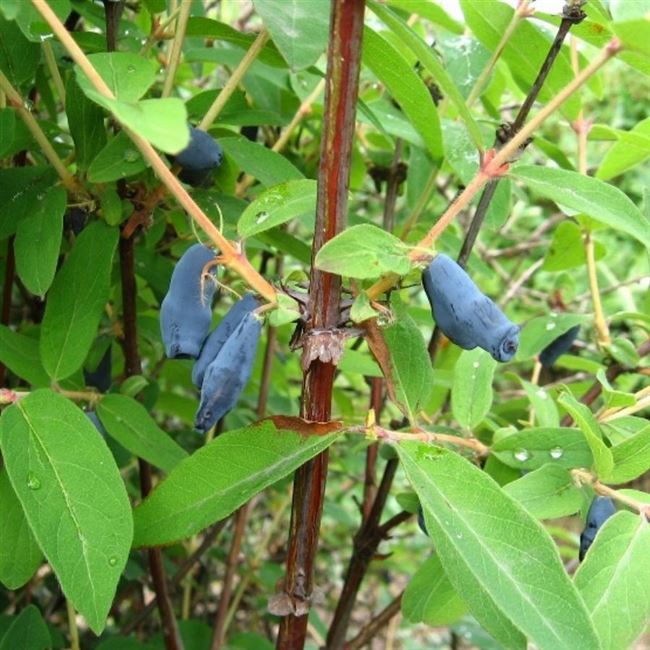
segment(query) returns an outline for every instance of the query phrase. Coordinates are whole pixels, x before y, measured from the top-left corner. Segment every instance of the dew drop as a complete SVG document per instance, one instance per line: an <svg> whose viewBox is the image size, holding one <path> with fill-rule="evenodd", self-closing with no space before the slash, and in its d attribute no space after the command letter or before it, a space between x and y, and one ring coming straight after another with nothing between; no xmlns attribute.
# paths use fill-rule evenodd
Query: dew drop
<svg viewBox="0 0 650 650"><path fill-rule="evenodd" d="M136 71L136 67L132 64L131 64L127 66L127 71L128 73L132 73Z"/></svg>
<svg viewBox="0 0 650 650"><path fill-rule="evenodd" d="M517 461L524 462L528 460L529 460L530 456L529 452L527 450L523 449L518 449L514 451L514 457Z"/></svg>
<svg viewBox="0 0 650 650"><path fill-rule="evenodd" d="M479 362L478 361L474 361L476 362L472 362L474 363L472 364L474 368L479 368L480 366Z"/></svg>
<svg viewBox="0 0 650 650"><path fill-rule="evenodd" d="M552 322L550 322L546 324L546 330L549 331L555 329L556 325L556 323Z"/></svg>
<svg viewBox="0 0 650 650"><path fill-rule="evenodd" d="M457 532L459 533L456 533L456 537L457 539L461 539L463 538L463 534L461 532Z"/></svg>
<svg viewBox="0 0 650 650"><path fill-rule="evenodd" d="M563 457L564 451L561 447L552 447L554 448L550 449L549 453L552 459L557 460Z"/></svg>
<svg viewBox="0 0 650 650"><path fill-rule="evenodd" d="M137 160L138 156L138 152L132 149L126 149L123 154L123 159L127 162L133 162Z"/></svg>
<svg viewBox="0 0 650 650"><path fill-rule="evenodd" d="M537 397L538 397L543 400L545 400L548 398L548 394L547 393L544 389L539 389L536 393Z"/></svg>
<svg viewBox="0 0 650 650"><path fill-rule="evenodd" d="M269 213L265 211L260 211L262 212L257 213L255 221L258 225L262 223L268 219L269 217Z"/></svg>
<svg viewBox="0 0 650 650"><path fill-rule="evenodd" d="M41 482L39 478L33 472L29 472L27 476L27 487L31 490L37 490L41 488Z"/></svg>
<svg viewBox="0 0 650 650"><path fill-rule="evenodd" d="M108 561L109 565L112 567L116 566L118 561L117 557L115 556L111 556Z"/></svg>

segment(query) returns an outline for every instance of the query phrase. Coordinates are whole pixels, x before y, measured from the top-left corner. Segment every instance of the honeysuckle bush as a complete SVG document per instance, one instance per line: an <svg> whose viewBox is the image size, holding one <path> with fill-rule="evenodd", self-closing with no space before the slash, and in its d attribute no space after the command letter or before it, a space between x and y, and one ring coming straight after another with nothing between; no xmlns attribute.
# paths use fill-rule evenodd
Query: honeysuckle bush
<svg viewBox="0 0 650 650"><path fill-rule="evenodd" d="M0 0L0 281L3 287L0 332L0 583L0 648L239 648L358 647L375 637L405 648L447 647L461 639L473 647L625 650L642 634L650 619L650 574L648 374L650 201L648 103L650 64L650 4L593 0L541 12L528 2L391 0L367 3L363 30L341 34L330 26L330 14L342 16L361 0L173 1ZM231 411L205 436L193 429L200 396L192 381L193 359L166 359L158 318L175 263L197 241L212 248L217 265L213 328L244 293L257 295L265 325L250 380ZM437 333L420 275L438 252L460 260L477 287L520 327L515 357L501 364L486 349L457 347L461 331ZM176 157L189 143L188 123L208 132L225 152L192 186L179 184ZM291 501L291 475L329 449L325 497L300 511L301 493ZM579 533L595 496L612 498L618 511L604 523L582 563L578 563ZM356 120L349 130L326 107L342 88L354 90L340 104ZM333 388L311 395L306 380L335 366ZM326 201L343 206L346 227L326 228ZM333 403L328 422L310 422L310 399ZM544 349L577 326L578 336L560 357ZM554 39L562 46L541 86L536 80ZM312 290L328 273L342 278L342 293ZM327 327L314 326L330 297L341 307ZM316 552L313 578L288 547ZM453 305L464 293L451 283L438 287ZM348 179L331 196L322 191L337 173ZM493 200L476 209L482 191L496 184ZM527 98L535 99L528 120L516 121ZM326 48L350 50L326 61ZM327 129L338 135L320 148ZM353 71L360 57L358 95ZM419 508L427 535L416 526ZM309 615L309 631L295 632Z"/></svg>

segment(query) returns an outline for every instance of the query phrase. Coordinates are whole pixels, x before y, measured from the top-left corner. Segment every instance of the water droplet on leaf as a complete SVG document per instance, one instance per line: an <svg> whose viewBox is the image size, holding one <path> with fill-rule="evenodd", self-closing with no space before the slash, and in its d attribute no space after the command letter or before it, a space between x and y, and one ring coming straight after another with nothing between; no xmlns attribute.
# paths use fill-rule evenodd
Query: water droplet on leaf
<svg viewBox="0 0 650 650"><path fill-rule="evenodd" d="M527 450L523 449L518 449L514 451L514 457L517 461L524 462L530 459L530 454Z"/></svg>
<svg viewBox="0 0 650 650"><path fill-rule="evenodd" d="M29 472L27 476L27 487L32 490L37 490L41 488L41 481L33 472Z"/></svg>
<svg viewBox="0 0 650 650"><path fill-rule="evenodd" d="M138 152L132 149L126 149L123 154L123 159L127 162L133 162L137 160L138 156Z"/></svg>
<svg viewBox="0 0 650 650"><path fill-rule="evenodd" d="M563 455L564 454L564 450L560 447L553 447L549 452L550 456L555 460L556 460L560 459Z"/></svg>
<svg viewBox="0 0 650 650"><path fill-rule="evenodd" d="M550 322L546 324L546 330L549 331L555 329L556 325L554 322Z"/></svg>
<svg viewBox="0 0 650 650"><path fill-rule="evenodd" d="M258 225L262 223L268 219L269 217L269 213L265 211L260 211L262 212L257 213L255 221Z"/></svg>
<svg viewBox="0 0 650 650"><path fill-rule="evenodd" d="M112 567L116 566L118 561L117 557L115 556L111 556L108 561L109 565Z"/></svg>

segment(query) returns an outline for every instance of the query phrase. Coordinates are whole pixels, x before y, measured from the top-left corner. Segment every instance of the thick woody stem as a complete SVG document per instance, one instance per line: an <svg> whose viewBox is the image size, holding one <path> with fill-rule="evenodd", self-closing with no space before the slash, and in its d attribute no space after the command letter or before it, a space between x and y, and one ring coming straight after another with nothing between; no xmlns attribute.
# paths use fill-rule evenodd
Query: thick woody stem
<svg viewBox="0 0 650 650"><path fill-rule="evenodd" d="M333 0L328 53L327 74L315 232L312 250L312 262L320 247L344 229L346 222L348 189L360 65L364 9L364 0ZM295 475L285 588L295 612L282 619L276 646L279 650L298 650L304 646L312 588L314 558L316 553L326 478L328 455L323 453L299 469ZM307 339L311 330L335 328L338 322L340 307L341 277L315 269L312 263L310 283L310 320L308 324ZM306 420L324 422L330 419L332 391L335 366L317 359L311 362L304 375L301 414Z"/></svg>

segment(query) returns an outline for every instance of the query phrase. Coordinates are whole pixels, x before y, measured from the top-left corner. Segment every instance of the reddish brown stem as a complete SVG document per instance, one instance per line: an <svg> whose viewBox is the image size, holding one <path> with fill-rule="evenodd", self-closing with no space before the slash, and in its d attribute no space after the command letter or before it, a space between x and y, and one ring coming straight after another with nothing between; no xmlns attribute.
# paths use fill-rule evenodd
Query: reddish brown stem
<svg viewBox="0 0 650 650"><path fill-rule="evenodd" d="M125 376L129 376L141 373L141 364L137 341L136 312L136 293L134 247L134 239L119 239L119 251L122 289L123 319L123 327L124 335L122 343L125 360ZM166 650L182 650L183 646L167 589L161 548L152 548L147 551L152 581L162 622ZM140 480L141 494L144 499L152 489L151 466L146 461L139 459Z"/></svg>
<svg viewBox="0 0 650 650"><path fill-rule="evenodd" d="M366 454L366 461L363 498L362 507L362 520L366 521L368 517L377 493L376 478L376 468L379 445L378 443L372 443L368 448ZM379 377L374 377L370 379L371 389L371 396L370 403L375 415L376 421L379 422L380 411L382 407L383 393L383 378Z"/></svg>
<svg viewBox="0 0 650 650"><path fill-rule="evenodd" d="M231 547L228 555L221 593L215 621L212 641L211 646L211 650L219 650L224 642L225 624L229 607L234 578L237 571L238 561L243 537L250 507L250 502L240 508L235 515L235 523Z"/></svg>
<svg viewBox="0 0 650 650"><path fill-rule="evenodd" d="M331 13L323 128L319 174L315 231L312 253L309 311L311 318L307 328L307 345L311 330L335 328L338 322L340 306L341 277L314 269L313 260L320 247L344 229L346 222L349 176L359 79L364 9L364 0L333 0ZM316 553L329 456L325 452L301 467L295 474L285 587L286 593L295 611L281 620L276 647L280 650L298 650L304 647L312 588L314 558ZM304 375L300 415L310 421L326 422L330 419L332 390L335 366L317 359L311 362Z"/></svg>

